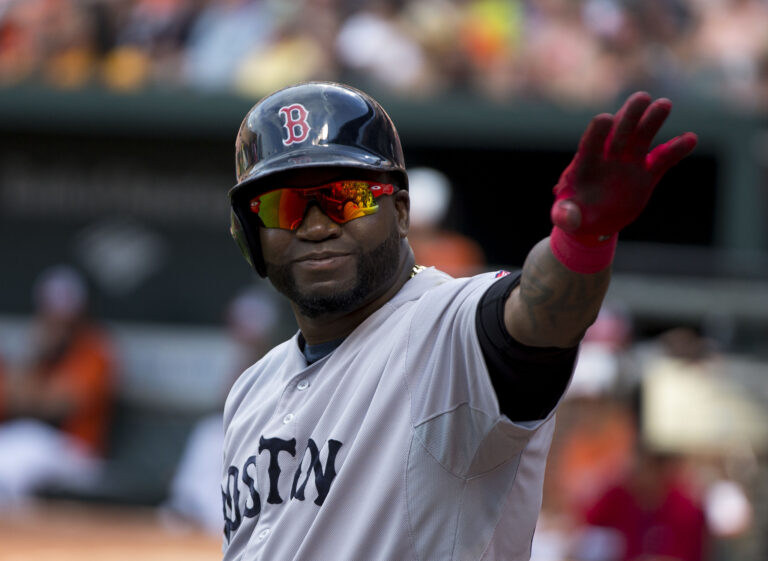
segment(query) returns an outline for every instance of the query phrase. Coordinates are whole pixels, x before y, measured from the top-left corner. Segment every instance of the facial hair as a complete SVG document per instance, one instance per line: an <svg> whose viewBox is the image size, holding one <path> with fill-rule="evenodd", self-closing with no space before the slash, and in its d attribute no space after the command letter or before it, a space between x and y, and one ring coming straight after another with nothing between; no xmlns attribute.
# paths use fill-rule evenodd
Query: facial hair
<svg viewBox="0 0 768 561"><path fill-rule="evenodd" d="M349 312L359 308L375 295L381 293L381 287L392 280L399 266L400 246L401 239L397 230L393 229L392 233L380 244L369 252L361 254L357 260L357 282L352 288L327 295L313 295L305 293L299 288L291 271L291 265L277 265L266 263L267 275L274 287L281 293L293 302L303 316L310 318L316 318L331 313L335 314Z"/></svg>

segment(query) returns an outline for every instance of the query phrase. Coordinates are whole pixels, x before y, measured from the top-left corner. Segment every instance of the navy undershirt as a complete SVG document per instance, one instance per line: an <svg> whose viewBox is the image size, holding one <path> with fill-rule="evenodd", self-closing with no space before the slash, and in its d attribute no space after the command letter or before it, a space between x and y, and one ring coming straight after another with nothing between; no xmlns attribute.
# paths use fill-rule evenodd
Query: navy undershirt
<svg viewBox="0 0 768 561"><path fill-rule="evenodd" d="M343 342L345 338L342 338L331 341L311 345L306 343L305 339L300 334L300 344L303 343L302 351L308 364L311 364L323 358L329 354L339 346Z"/></svg>
<svg viewBox="0 0 768 561"><path fill-rule="evenodd" d="M566 389L574 366L578 348L532 347L521 344L512 338L507 331L503 319L504 305L508 296L519 282L519 274L504 277L493 284L482 297L476 313L476 324L479 341L499 403L501 412L515 422L533 421L545 418L555 406ZM343 342L344 338L313 345L308 344L300 333L299 343L308 365L328 355Z"/></svg>

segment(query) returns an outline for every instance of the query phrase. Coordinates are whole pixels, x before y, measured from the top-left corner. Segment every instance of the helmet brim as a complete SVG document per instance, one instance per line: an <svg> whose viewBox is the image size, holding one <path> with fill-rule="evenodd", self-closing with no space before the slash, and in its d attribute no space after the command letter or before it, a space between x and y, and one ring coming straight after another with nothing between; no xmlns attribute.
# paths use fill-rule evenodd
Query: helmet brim
<svg viewBox="0 0 768 561"><path fill-rule="evenodd" d="M230 189L229 194L230 199L236 195L242 189L247 187L250 193L258 194L260 184L264 185L265 190L275 188L274 184L267 185L265 180L279 173L300 169L339 167L337 168L351 168L375 172L392 173L399 175L401 183L400 188L408 189L407 176L404 169L395 163L360 149L342 145L314 145L304 149L299 149L264 161L262 166L257 164L244 179Z"/></svg>

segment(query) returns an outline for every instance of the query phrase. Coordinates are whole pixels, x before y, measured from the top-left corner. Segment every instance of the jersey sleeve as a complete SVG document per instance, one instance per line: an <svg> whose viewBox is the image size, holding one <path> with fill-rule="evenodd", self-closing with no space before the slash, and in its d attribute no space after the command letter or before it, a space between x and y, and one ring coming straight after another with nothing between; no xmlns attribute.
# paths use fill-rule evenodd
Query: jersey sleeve
<svg viewBox="0 0 768 561"><path fill-rule="evenodd" d="M481 299L475 318L478 338L492 384L498 400L500 411L515 422L533 421L546 418L555 407L567 388L575 364L578 348L532 347L521 344L510 336L504 325L504 307L507 297L520 282L520 273L504 277L490 286Z"/></svg>

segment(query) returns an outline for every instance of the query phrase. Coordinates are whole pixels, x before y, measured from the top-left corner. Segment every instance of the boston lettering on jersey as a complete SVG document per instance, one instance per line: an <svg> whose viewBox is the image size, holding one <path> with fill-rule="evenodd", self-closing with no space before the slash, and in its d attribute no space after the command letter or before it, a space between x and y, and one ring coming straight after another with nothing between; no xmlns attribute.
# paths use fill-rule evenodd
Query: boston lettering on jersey
<svg viewBox="0 0 768 561"><path fill-rule="evenodd" d="M261 494L257 488L251 471L256 468L257 454L248 458L241 468L229 466L225 483L222 493L225 536L228 542L232 534L238 530L244 518L254 518L260 515L262 508ZM328 452L325 467L320 460L320 450L315 442L310 438L305 449L302 459L292 477L290 499L304 501L308 480L313 476L317 495L314 504L321 507L329 492L332 483L337 474L335 460L342 443L332 439L328 440L327 447ZM274 506L285 502L279 491L279 484L283 471L280 462L287 452L293 458L296 454L296 439L287 440L260 436L258 455L267 452L269 464L267 468L269 487L266 503ZM241 493L248 494L242 508L240 503ZM308 458L307 470L302 472L302 466Z"/></svg>

